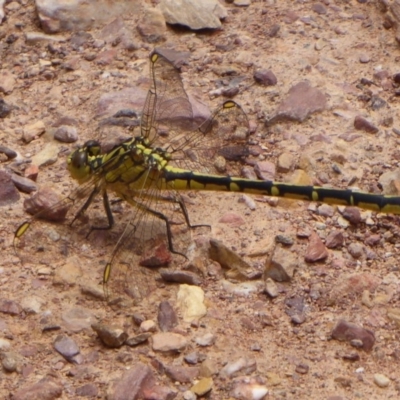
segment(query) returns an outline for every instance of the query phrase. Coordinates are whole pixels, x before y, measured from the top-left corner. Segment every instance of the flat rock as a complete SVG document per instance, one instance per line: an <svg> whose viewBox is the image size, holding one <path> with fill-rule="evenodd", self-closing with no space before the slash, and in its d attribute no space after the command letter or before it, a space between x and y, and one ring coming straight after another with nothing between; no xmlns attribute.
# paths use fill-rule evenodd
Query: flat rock
<svg viewBox="0 0 400 400"><path fill-rule="evenodd" d="M168 377L173 381L175 382L186 383L191 383L198 377L199 373L199 368L197 367L177 366L171 365L169 366L165 366L165 372Z"/></svg>
<svg viewBox="0 0 400 400"><path fill-rule="evenodd" d="M16 174L11 174L11 178L16 187L21 191L25 193L30 193L37 190L39 188L38 187L35 182L34 182L30 179L21 176Z"/></svg>
<svg viewBox="0 0 400 400"><path fill-rule="evenodd" d="M132 347L136 346L147 341L151 336L152 334L149 332L145 332L128 338L125 342L126 345Z"/></svg>
<svg viewBox="0 0 400 400"><path fill-rule="evenodd" d="M209 258L219 263L223 268L227 269L226 273L226 277L232 279L241 280L241 281L250 279L253 271L253 268L237 254L224 245L222 242L214 239L210 240L209 254Z"/></svg>
<svg viewBox="0 0 400 400"><path fill-rule="evenodd" d="M58 35L49 35L42 32L25 32L25 35L26 43L30 45L34 45L43 42L64 42L68 40L67 37L62 36Z"/></svg>
<svg viewBox="0 0 400 400"><path fill-rule="evenodd" d="M80 352L79 346L77 344L73 339L65 335L58 335L55 340L53 344L54 347L56 351L60 354L68 361L72 362L75 356L79 354Z"/></svg>
<svg viewBox="0 0 400 400"><path fill-rule="evenodd" d="M40 167L45 166L47 166L53 164L58 160L59 147L60 146L55 143L47 143L43 149L34 156L32 158L32 163Z"/></svg>
<svg viewBox="0 0 400 400"><path fill-rule="evenodd" d="M73 332L78 332L84 329L89 329L96 320L95 316L88 310L84 308L80 307L73 307L63 312L61 316L63 321L66 328L67 329Z"/></svg>
<svg viewBox="0 0 400 400"><path fill-rule="evenodd" d="M267 124L272 124L281 121L295 121L302 122L311 114L325 110L327 103L326 95L316 88L312 87L308 81L303 81L294 85L289 91L288 95L280 104L272 117Z"/></svg>
<svg viewBox="0 0 400 400"><path fill-rule="evenodd" d="M168 301L162 301L159 305L157 319L159 327L162 332L164 332L172 330L178 323L178 319L175 311L171 305Z"/></svg>
<svg viewBox="0 0 400 400"><path fill-rule="evenodd" d="M57 381L50 377L46 377L33 384L28 385L20 389L13 393L12 398L14 400L53 400L62 397L63 388L61 384Z"/></svg>
<svg viewBox="0 0 400 400"><path fill-rule="evenodd" d="M55 207L61 200L57 193L54 192L51 188L47 187L43 187L33 195L28 198L24 199L24 209L28 214L34 215L40 212L45 212L45 219L49 221L61 221L65 219L66 214L68 210L65 205L60 204L60 207Z"/></svg>
<svg viewBox="0 0 400 400"><path fill-rule="evenodd" d="M84 0L36 0L36 6L41 26L46 33L55 33L65 31L77 31L81 30L85 31L95 27L104 25L113 18L119 15L136 14L138 5L136 1L124 0L113 2L106 0L98 0L94 2L88 2Z"/></svg>
<svg viewBox="0 0 400 400"><path fill-rule="evenodd" d="M194 385L189 389L199 397L203 396L211 390L213 386L213 380L211 377L207 377L201 379Z"/></svg>
<svg viewBox="0 0 400 400"><path fill-rule="evenodd" d="M204 29L216 29L221 27L220 19L223 19L227 17L227 10L216 0L206 0L199 2L195 0L183 0L178 1L174 0L162 0L160 4L160 8L167 23L183 25L195 30Z"/></svg>
<svg viewBox="0 0 400 400"><path fill-rule="evenodd" d="M144 390L150 386L154 386L154 378L151 369L146 365L141 363L137 363L134 367L129 370L125 372L119 380L115 382L107 397L110 400L135 400L141 397Z"/></svg>
<svg viewBox="0 0 400 400"><path fill-rule="evenodd" d="M23 140L27 143L28 143L37 138L44 133L46 128L44 122L40 120L33 123L24 127L23 132Z"/></svg>
<svg viewBox="0 0 400 400"><path fill-rule="evenodd" d="M166 268L160 268L159 272L163 280L167 282L171 282L184 284L200 286L202 283L202 279L196 274L194 272L181 270L173 270Z"/></svg>
<svg viewBox="0 0 400 400"><path fill-rule="evenodd" d="M12 204L18 201L20 197L20 195L14 184L12 180L12 176L4 170L0 170L0 208L7 205Z"/></svg>
<svg viewBox="0 0 400 400"><path fill-rule="evenodd" d="M182 317L185 322L191 322L199 319L206 315L207 310L204 304L204 291L199 287L190 285L182 284L179 288L177 296L177 305L182 313Z"/></svg>
<svg viewBox="0 0 400 400"><path fill-rule="evenodd" d="M179 352L185 349L188 343L188 341L185 337L181 335L176 333L166 332L157 333L152 336L152 347L154 351L167 352Z"/></svg>

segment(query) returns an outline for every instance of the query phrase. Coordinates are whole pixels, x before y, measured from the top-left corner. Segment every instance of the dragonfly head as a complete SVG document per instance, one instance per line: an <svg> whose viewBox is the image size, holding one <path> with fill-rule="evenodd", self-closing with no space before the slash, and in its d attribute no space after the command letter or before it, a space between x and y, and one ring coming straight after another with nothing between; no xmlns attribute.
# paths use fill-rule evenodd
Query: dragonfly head
<svg viewBox="0 0 400 400"><path fill-rule="evenodd" d="M94 140L90 140L85 143L84 146L72 152L68 158L67 163L67 167L70 173L73 178L79 181L84 181L89 178L96 167L97 163L96 162L101 155L101 148L100 143Z"/></svg>

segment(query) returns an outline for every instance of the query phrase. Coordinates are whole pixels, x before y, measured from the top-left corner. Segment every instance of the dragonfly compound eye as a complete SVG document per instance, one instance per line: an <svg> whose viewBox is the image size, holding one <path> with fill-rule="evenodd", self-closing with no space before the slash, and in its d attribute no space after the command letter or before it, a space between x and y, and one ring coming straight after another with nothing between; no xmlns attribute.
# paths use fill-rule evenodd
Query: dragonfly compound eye
<svg viewBox="0 0 400 400"><path fill-rule="evenodd" d="M79 149L72 154L70 159L72 168L79 169L86 166L88 163L88 152L84 149Z"/></svg>
<svg viewBox="0 0 400 400"><path fill-rule="evenodd" d="M90 155L86 147L74 151L69 157L67 163L68 169L72 177L77 180L82 181L88 179L91 173L90 160Z"/></svg>

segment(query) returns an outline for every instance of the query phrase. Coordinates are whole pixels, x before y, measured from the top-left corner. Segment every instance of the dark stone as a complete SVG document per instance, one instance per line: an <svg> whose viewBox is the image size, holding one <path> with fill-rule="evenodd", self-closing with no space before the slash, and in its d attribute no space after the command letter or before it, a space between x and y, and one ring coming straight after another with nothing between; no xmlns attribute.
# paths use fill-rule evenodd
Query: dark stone
<svg viewBox="0 0 400 400"><path fill-rule="evenodd" d="M375 337L373 332L354 324L348 322L344 320L339 320L339 321L334 328L331 335L333 339L341 341L346 341L350 342L356 340L360 341L361 346L364 350L368 351L372 350L373 346L375 342Z"/></svg>
<svg viewBox="0 0 400 400"><path fill-rule="evenodd" d="M261 69L254 72L253 79L258 83L265 86L273 86L277 84L277 79L274 73L270 70Z"/></svg>
<svg viewBox="0 0 400 400"><path fill-rule="evenodd" d="M378 128L369 121L363 117L361 116L356 116L354 121L354 125L355 129L360 130L362 130L369 133L376 133L380 130Z"/></svg>
<svg viewBox="0 0 400 400"><path fill-rule="evenodd" d="M173 308L169 302L167 301L162 301L159 306L158 314L157 318L160 330L164 332L172 330L178 323L178 319L176 314Z"/></svg>
<svg viewBox="0 0 400 400"><path fill-rule="evenodd" d="M13 182L12 183L12 178L10 174L2 170L0 173L0 207L8 205L14 203L18 201L20 197L20 195Z"/></svg>

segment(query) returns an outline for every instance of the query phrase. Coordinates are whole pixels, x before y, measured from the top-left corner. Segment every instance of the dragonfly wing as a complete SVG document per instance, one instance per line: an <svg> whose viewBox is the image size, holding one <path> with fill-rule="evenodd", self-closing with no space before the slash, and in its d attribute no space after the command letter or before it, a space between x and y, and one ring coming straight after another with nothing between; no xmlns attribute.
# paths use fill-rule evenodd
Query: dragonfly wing
<svg viewBox="0 0 400 400"><path fill-rule="evenodd" d="M183 85L179 71L171 62L157 51L153 51L150 57L150 70L151 86L148 92L141 119L141 133L143 137L147 138L152 142L164 134L163 129L163 125L187 127L193 123L193 110Z"/></svg>

